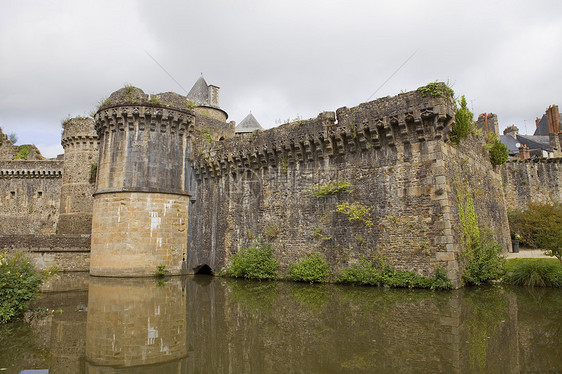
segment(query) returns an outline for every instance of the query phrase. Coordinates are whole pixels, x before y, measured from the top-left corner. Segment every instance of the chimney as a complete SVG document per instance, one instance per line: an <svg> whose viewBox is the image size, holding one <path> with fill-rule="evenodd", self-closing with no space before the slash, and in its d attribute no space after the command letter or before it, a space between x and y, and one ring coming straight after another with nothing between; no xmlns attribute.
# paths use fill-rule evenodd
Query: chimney
<svg viewBox="0 0 562 374"><path fill-rule="evenodd" d="M486 120L487 118L489 132L493 132L498 135L499 135L499 124L498 119L496 114L490 113L488 113Z"/></svg>
<svg viewBox="0 0 562 374"><path fill-rule="evenodd" d="M549 127L549 133L558 134L560 131L560 115L559 110L557 105L552 105L546 110L546 114Z"/></svg>
<svg viewBox="0 0 562 374"><path fill-rule="evenodd" d="M210 105L215 107L219 107L219 91L220 87L213 85L209 85L208 87L209 99L209 103Z"/></svg>
<svg viewBox="0 0 562 374"><path fill-rule="evenodd" d="M514 125L507 127L502 134L511 136L515 139L517 139L517 137L519 129Z"/></svg>
<svg viewBox="0 0 562 374"><path fill-rule="evenodd" d="M541 119L537 117L535 120L536 126L537 128L539 126Z"/></svg>
<svg viewBox="0 0 562 374"><path fill-rule="evenodd" d="M530 158L530 152L526 144L522 144L519 148L519 157L521 160L525 160Z"/></svg>

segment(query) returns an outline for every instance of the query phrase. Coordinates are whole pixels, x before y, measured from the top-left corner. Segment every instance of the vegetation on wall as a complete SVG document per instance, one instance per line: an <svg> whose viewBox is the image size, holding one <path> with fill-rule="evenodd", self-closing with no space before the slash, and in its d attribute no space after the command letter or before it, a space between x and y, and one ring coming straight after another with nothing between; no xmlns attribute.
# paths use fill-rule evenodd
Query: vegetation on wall
<svg viewBox="0 0 562 374"><path fill-rule="evenodd" d="M97 179L97 170L98 166L97 163L94 163L90 165L90 169L89 182L91 184L95 184Z"/></svg>
<svg viewBox="0 0 562 374"><path fill-rule="evenodd" d="M438 96L454 97L454 92L450 86L442 82L433 82L418 88L417 90L422 97L440 97Z"/></svg>
<svg viewBox="0 0 562 374"><path fill-rule="evenodd" d="M352 183L342 180L338 181L331 181L314 189L310 195L317 197L326 197L334 195L340 193L350 193L351 191L350 187L352 187Z"/></svg>
<svg viewBox="0 0 562 374"><path fill-rule="evenodd" d="M212 141L212 136L208 129L203 129L202 128L201 133L206 143L211 143Z"/></svg>
<svg viewBox="0 0 562 374"><path fill-rule="evenodd" d="M479 285L487 281L500 278L503 273L503 265L504 259L501 255L502 249L501 245L494 240L490 233L481 234L471 192L469 186L457 183L457 204L463 250L461 254L465 260L466 266L463 277L463 281L469 285Z"/></svg>
<svg viewBox="0 0 562 374"><path fill-rule="evenodd" d="M28 157L31 152L32 148L32 146L30 145L23 145L19 146L18 150L15 156L14 155L14 160L27 160Z"/></svg>
<svg viewBox="0 0 562 374"><path fill-rule="evenodd" d="M360 262L349 268L343 269L337 277L335 282L342 283L346 283L355 285L412 288L452 289L452 284L444 271L440 268L436 269L434 277L428 278L414 272L406 272L398 271L387 263L384 259L378 259L370 261L363 257L361 257Z"/></svg>
<svg viewBox="0 0 562 374"><path fill-rule="evenodd" d="M224 274L228 276L242 278L263 280L267 280L276 278L278 266L279 266L273 255L273 251L270 245L259 243L261 242L255 242L252 246L243 249L232 256L230 265L224 270Z"/></svg>
<svg viewBox="0 0 562 374"><path fill-rule="evenodd" d="M8 322L11 319L22 315L25 310L28 306L30 301L36 294L42 282L42 274L35 270L29 259L21 252L17 252L9 255L6 250L0 251L0 324Z"/></svg>
<svg viewBox="0 0 562 374"><path fill-rule="evenodd" d="M364 205L357 202L350 203L348 202L343 202L336 205L336 212L341 213L347 216L350 222L361 222L368 226L372 226L373 224L370 213L372 207L368 207Z"/></svg>
<svg viewBox="0 0 562 374"><path fill-rule="evenodd" d="M556 257L562 265L562 203L558 202L554 203L529 203L526 209L509 210L508 217L512 238L521 240L522 243L530 247L539 248L544 249L547 255Z"/></svg>
<svg viewBox="0 0 562 374"><path fill-rule="evenodd" d="M185 108L190 111L197 107L197 105L195 101L191 100L186 100Z"/></svg>
<svg viewBox="0 0 562 374"><path fill-rule="evenodd" d="M314 283L315 282L323 282L327 281L330 275L329 267L325 259L318 253L316 253L289 266L289 273L288 277L293 280L298 281Z"/></svg>
<svg viewBox="0 0 562 374"><path fill-rule="evenodd" d="M505 163L508 159L509 153L506 145L502 143L498 136L494 132L490 132L487 136L486 142L486 146L489 152L490 160L493 166L497 166Z"/></svg>
<svg viewBox="0 0 562 374"><path fill-rule="evenodd" d="M156 269L155 274L155 276L159 277L163 277L165 276L167 272L167 268L165 264L159 264Z"/></svg>

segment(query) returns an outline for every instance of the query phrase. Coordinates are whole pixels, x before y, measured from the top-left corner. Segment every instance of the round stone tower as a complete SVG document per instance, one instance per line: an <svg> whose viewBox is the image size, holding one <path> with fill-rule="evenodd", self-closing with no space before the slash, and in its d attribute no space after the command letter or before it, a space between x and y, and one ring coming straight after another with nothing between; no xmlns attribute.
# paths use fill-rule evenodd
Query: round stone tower
<svg viewBox="0 0 562 374"><path fill-rule="evenodd" d="M94 119L82 117L76 117L63 122L62 145L64 149L64 160L60 206L60 214L57 226L57 234L90 234L91 230L92 218L93 195L95 183L98 158L98 137L94 127Z"/></svg>
<svg viewBox="0 0 562 374"><path fill-rule="evenodd" d="M185 266L189 200L188 181L189 155L188 134L191 130L194 116L186 97L172 93L153 95L149 100L142 90L132 87L125 87L111 95L95 115L95 125L100 141L100 146L97 183L94 195L90 273L99 276L153 276L158 267L162 267L172 274L180 274Z"/></svg>

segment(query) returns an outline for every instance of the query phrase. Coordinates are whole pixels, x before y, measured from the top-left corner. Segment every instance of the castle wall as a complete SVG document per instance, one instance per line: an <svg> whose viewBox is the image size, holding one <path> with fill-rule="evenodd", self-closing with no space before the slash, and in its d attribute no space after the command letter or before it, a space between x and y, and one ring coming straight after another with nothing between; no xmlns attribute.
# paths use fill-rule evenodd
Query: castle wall
<svg viewBox="0 0 562 374"><path fill-rule="evenodd" d="M107 276L152 276L161 264L172 274L179 274L185 266L190 182L188 162L190 151L187 137L193 125L193 114L187 111L169 108L126 105L100 110L96 115L96 128L100 141L100 153L96 191L94 196L92 230L92 245L90 271L92 275Z"/></svg>
<svg viewBox="0 0 562 374"><path fill-rule="evenodd" d="M0 234L44 234L55 233L59 210L63 162L59 161L0 161Z"/></svg>
<svg viewBox="0 0 562 374"><path fill-rule="evenodd" d="M199 181L196 195L190 211L190 246L187 265L190 271L206 263L216 272L229 263L231 255L258 239L271 243L282 272L287 271L288 265L316 252L323 253L334 271L348 266L363 256L372 257L382 255L400 270L413 270L430 277L438 266L446 269L451 279L458 284L460 280L459 266L460 238L454 231L458 223L454 193L451 186L458 172L454 165L461 164L465 154L444 143L454 114L453 102L446 98L423 98L413 92L364 104L352 109L342 108L338 110L336 123L333 113L323 113L313 120L302 121L259 133L248 139L234 139L217 143L194 165ZM351 182L353 192L318 198L310 195L317 187L337 180ZM348 216L337 211L338 203L359 203L372 210L368 222L350 221ZM486 202L476 202L481 213L487 204L503 209L501 194L493 193L494 186L490 183L480 187L487 195ZM492 172L489 160L469 160L470 167L476 179L489 178ZM481 224L497 227L507 223L504 209L499 221L493 224L487 214L481 217ZM507 242L505 230L500 230L498 235L502 244Z"/></svg>
<svg viewBox="0 0 562 374"><path fill-rule="evenodd" d="M562 158L556 158L552 159L532 159L511 161L501 166L502 185L507 204L508 209L523 208L530 202L535 202L540 203L549 202L562 201Z"/></svg>
<svg viewBox="0 0 562 374"><path fill-rule="evenodd" d="M40 270L46 270L56 265L59 271L66 272L83 272L89 270L90 247L90 235L66 235L44 234L2 234L0 237L0 248L8 248L9 251L22 251L27 253L31 258L36 268Z"/></svg>

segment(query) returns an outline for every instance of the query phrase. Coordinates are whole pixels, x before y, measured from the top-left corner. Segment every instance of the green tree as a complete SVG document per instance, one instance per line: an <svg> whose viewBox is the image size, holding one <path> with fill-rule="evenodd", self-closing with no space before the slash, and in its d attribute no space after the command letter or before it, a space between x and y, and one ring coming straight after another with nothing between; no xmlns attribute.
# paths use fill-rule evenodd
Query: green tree
<svg viewBox="0 0 562 374"><path fill-rule="evenodd" d="M556 257L562 263L562 203L556 203L552 204L544 203L529 203L523 218L522 231L529 233L536 245L545 250L547 255Z"/></svg>
<svg viewBox="0 0 562 374"><path fill-rule="evenodd" d="M491 162L493 166L497 166L505 163L508 159L509 154L506 145L502 143L498 137L496 133L491 132L487 135L486 146L488 149Z"/></svg>
<svg viewBox="0 0 562 374"><path fill-rule="evenodd" d="M468 109L466 99L463 94L460 101L460 106L457 110L455 116L455 121L453 124L450 134L450 139L453 144L457 145L471 133L473 125L473 113Z"/></svg>

